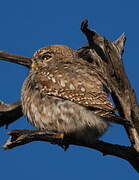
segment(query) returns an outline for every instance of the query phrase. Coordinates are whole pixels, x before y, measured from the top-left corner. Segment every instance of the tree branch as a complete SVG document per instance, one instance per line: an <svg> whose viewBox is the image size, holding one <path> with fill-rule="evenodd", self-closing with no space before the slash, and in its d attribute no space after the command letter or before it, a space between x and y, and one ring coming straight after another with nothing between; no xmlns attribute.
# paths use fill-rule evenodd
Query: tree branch
<svg viewBox="0 0 139 180"><path fill-rule="evenodd" d="M139 171L139 153L138 153L133 149L135 148L123 146L117 145L112 144L97 140L96 142L91 144L87 144L83 141L82 140L78 141L69 137L65 137L64 139L59 138L59 134L44 131L34 130L14 130L8 133L11 136L7 141L3 147L5 150L14 148L15 147L29 143L35 141L46 141L52 143L57 144L61 146L62 144L65 145L69 144L72 145L76 145L84 147L86 147L97 150L103 153L103 155L113 155L126 160L135 168L138 173Z"/></svg>
<svg viewBox="0 0 139 180"><path fill-rule="evenodd" d="M4 126L5 125L6 125L6 129L7 128L9 124L15 121L21 117L22 116L23 116L21 104L21 102L19 101L12 104L6 104L1 101L0 102L0 127ZM2 60L18 64L25 66L29 68L30 68L32 63L31 58L10 54L6 52L0 51L0 60Z"/></svg>
<svg viewBox="0 0 139 180"><path fill-rule="evenodd" d="M132 88L125 72L122 60L122 56L124 48L125 38L124 34L115 42L113 43L108 40L97 33L95 31L88 29L88 20L84 20L81 25L81 29L86 36L88 40L89 46L84 48L84 47L78 50L77 53L78 53L80 57L87 59L85 60L91 59L91 61L96 67L96 68L100 74L100 75L105 83L110 88L111 94L117 109L119 113L123 118L133 122L135 128L129 127L125 127L127 133L129 137L131 144L134 146L135 150L139 152L139 134L138 136L139 128L139 112L138 105L136 99L134 90ZM85 57L81 55L86 54L86 57ZM84 51L86 51L87 49L88 53Z"/></svg>

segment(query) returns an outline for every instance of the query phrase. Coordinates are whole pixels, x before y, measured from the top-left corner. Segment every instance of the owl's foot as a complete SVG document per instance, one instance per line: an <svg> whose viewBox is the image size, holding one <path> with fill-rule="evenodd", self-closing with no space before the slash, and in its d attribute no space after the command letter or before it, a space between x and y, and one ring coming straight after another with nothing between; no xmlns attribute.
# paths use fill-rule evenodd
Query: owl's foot
<svg viewBox="0 0 139 180"><path fill-rule="evenodd" d="M62 142L57 144L60 146L63 150L64 149L65 152L69 147L69 144L64 144L66 143L62 144L64 143Z"/></svg>
<svg viewBox="0 0 139 180"><path fill-rule="evenodd" d="M61 148L62 146L62 150L63 148L65 152L69 147L69 144L65 143L64 140L65 134L63 133L57 133L53 135L54 137L54 138L58 139L58 143L57 143ZM52 144L54 144L53 142Z"/></svg>

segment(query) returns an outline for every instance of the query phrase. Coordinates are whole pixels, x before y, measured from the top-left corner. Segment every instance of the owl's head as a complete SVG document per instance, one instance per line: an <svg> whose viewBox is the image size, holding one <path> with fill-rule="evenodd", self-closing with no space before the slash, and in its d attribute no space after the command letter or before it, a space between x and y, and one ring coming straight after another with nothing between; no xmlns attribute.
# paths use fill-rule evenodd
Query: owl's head
<svg viewBox="0 0 139 180"><path fill-rule="evenodd" d="M74 57L75 55L75 54L74 50L73 50L67 46L63 45L50 45L45 47L44 47L35 52L32 58L32 65L31 67L32 71L35 71L42 67L43 67L51 61L53 60L60 61L58 60L63 60L67 58Z"/></svg>

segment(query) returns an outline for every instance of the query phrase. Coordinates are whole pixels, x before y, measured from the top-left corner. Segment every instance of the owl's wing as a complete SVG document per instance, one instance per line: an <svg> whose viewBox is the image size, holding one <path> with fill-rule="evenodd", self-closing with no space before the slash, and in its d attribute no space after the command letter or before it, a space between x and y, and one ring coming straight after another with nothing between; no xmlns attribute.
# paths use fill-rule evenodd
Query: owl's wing
<svg viewBox="0 0 139 180"><path fill-rule="evenodd" d="M61 89L54 91L45 90L40 93L45 94L46 94L68 100L81 105L86 107L99 109L109 111L114 111L115 108L109 100L105 92L87 92L83 92L80 90L59 90Z"/></svg>
<svg viewBox="0 0 139 180"><path fill-rule="evenodd" d="M54 65L50 65L46 68L42 68L39 72L37 72L34 78L34 82L41 95L45 96L46 94L68 100L86 107L100 109L108 111L114 111L115 108L114 108L112 104L108 98L107 94L104 90L104 87L98 75L95 70L90 66L88 66L88 67L83 64L78 64L71 62L73 63L59 63Z"/></svg>
<svg viewBox="0 0 139 180"><path fill-rule="evenodd" d="M74 62L63 64L65 63L58 63L58 65L54 64L45 67L34 73L30 72L29 78L28 78L30 82L30 87L34 92L35 93L39 93L41 97L45 97L47 95L56 97L70 101L90 109L96 114L103 117L109 121L115 122L119 124L125 124L125 121L120 117L114 113L115 109L115 108L110 101L108 97L107 89L103 88L108 84L104 84L105 82L100 80L102 79L99 77L97 72L93 69L89 67L85 66L81 64L79 66L79 61L78 64L72 63Z"/></svg>
<svg viewBox="0 0 139 180"><path fill-rule="evenodd" d="M47 94L48 95L57 97L74 102L75 103L83 106L88 108L94 112L96 114L107 119L108 120L115 123L123 125L129 125L131 124L119 116L114 113L115 109L115 108L110 101L107 96L105 92L101 91L101 92L83 92L79 90L57 90L53 91L46 89L48 90L45 90L41 91L41 95L44 96Z"/></svg>

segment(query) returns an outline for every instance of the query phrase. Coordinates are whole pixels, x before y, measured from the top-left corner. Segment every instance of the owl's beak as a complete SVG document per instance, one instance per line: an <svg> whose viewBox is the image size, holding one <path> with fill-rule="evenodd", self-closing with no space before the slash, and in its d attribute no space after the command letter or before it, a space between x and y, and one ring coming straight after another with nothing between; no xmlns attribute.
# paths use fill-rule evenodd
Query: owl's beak
<svg viewBox="0 0 139 180"><path fill-rule="evenodd" d="M21 56L10 54L6 52L0 51L0 60L8 61L14 63L19 64L23 66L27 66L25 67L31 68L32 63L31 58L26 57L22 56Z"/></svg>
<svg viewBox="0 0 139 180"><path fill-rule="evenodd" d="M38 70L38 67L36 63L34 61L31 65L31 70L34 71Z"/></svg>

